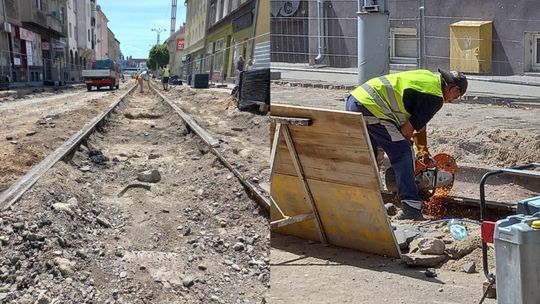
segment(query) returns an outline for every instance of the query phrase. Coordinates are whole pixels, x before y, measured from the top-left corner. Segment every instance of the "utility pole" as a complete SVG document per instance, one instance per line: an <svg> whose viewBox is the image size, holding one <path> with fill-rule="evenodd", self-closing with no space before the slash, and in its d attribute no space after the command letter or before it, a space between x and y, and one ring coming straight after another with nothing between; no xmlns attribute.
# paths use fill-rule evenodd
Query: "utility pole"
<svg viewBox="0 0 540 304"><path fill-rule="evenodd" d="M151 29L151 31L153 31L157 33L157 40L156 45L159 45L160 43L160 36L161 32L167 31L164 29Z"/></svg>
<svg viewBox="0 0 540 304"><path fill-rule="evenodd" d="M389 32L389 13L387 9L387 0L358 0L358 82L361 84L374 77L380 76L388 73L389 69L389 46L388 42Z"/></svg>
<svg viewBox="0 0 540 304"><path fill-rule="evenodd" d="M151 31L153 31L157 33L157 39L156 46L160 44L160 36L161 32L167 31L164 29L151 29ZM158 70L158 63L156 59L155 70L156 74Z"/></svg>
<svg viewBox="0 0 540 304"><path fill-rule="evenodd" d="M176 23L177 4L177 0L172 0L171 11L171 23L170 36L171 36L175 33Z"/></svg>

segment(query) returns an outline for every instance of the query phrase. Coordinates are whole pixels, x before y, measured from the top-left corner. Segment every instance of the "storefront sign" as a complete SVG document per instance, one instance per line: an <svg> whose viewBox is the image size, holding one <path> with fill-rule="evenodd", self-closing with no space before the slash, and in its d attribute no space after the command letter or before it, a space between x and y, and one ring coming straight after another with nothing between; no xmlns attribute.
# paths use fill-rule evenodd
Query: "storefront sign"
<svg viewBox="0 0 540 304"><path fill-rule="evenodd" d="M183 51L184 49L184 39L177 39L176 42L176 50L179 51Z"/></svg>
<svg viewBox="0 0 540 304"><path fill-rule="evenodd" d="M42 42L42 50L50 51L48 50L50 50L50 46L49 42Z"/></svg>
<svg viewBox="0 0 540 304"><path fill-rule="evenodd" d="M20 39L28 41L33 41L34 37L34 33L31 31L27 30L23 28L19 28Z"/></svg>
<svg viewBox="0 0 540 304"><path fill-rule="evenodd" d="M55 40L53 46L55 51L62 51L67 47L67 43L65 41L59 40Z"/></svg>
<svg viewBox="0 0 540 304"><path fill-rule="evenodd" d="M14 62L14 65L21 65L21 59L17 57L15 57L13 58Z"/></svg>
<svg viewBox="0 0 540 304"><path fill-rule="evenodd" d="M33 59L32 44L27 42L26 44L26 48L27 60L29 66L33 66L34 64Z"/></svg>

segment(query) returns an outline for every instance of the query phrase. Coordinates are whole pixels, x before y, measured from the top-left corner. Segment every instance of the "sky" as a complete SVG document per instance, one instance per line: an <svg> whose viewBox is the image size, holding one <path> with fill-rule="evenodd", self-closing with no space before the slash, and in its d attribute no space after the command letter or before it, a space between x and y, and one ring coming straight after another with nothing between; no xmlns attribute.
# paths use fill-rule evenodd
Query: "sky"
<svg viewBox="0 0 540 304"><path fill-rule="evenodd" d="M109 20L108 26L113 32L120 43L122 54L126 57L131 56L134 58L147 58L150 48L156 43L157 33L150 29L166 29L160 36L160 42L162 43L169 37L171 20L171 0L96 0L98 4ZM176 31L185 21L185 11L184 0L177 0L178 11L177 9Z"/></svg>

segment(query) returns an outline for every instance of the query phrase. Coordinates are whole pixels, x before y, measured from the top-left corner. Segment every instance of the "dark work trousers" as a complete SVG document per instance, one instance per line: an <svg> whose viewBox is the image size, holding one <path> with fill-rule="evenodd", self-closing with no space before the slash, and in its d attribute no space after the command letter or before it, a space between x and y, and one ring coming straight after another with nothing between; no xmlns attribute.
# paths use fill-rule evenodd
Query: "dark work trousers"
<svg viewBox="0 0 540 304"><path fill-rule="evenodd" d="M395 172L398 189L398 193L401 201L416 209L421 209L421 200L418 193L415 181L414 171L413 154L411 143L405 139L397 127L394 123L376 118L351 95L347 98L346 107L347 111L363 113L366 123L373 151L377 151L377 147L381 147L387 155Z"/></svg>

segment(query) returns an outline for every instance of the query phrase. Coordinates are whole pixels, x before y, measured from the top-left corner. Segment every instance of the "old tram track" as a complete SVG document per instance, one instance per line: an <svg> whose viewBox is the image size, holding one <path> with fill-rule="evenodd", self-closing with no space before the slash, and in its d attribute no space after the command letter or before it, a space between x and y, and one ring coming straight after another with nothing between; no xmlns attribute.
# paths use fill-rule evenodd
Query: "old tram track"
<svg viewBox="0 0 540 304"><path fill-rule="evenodd" d="M179 119L183 112L170 101L155 91L142 94L132 89L15 184L2 194L1 237L5 258L1 266L8 287L17 290L9 294L11 301L29 297L36 300L40 295L79 302L124 300L128 301L180 303L203 302L229 303L238 301L259 302L269 285L269 235L266 217L268 203L263 191L247 181L220 153L215 140L186 115ZM137 182L138 173L148 170L160 171L160 181L156 183Z"/></svg>

